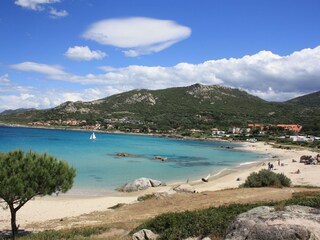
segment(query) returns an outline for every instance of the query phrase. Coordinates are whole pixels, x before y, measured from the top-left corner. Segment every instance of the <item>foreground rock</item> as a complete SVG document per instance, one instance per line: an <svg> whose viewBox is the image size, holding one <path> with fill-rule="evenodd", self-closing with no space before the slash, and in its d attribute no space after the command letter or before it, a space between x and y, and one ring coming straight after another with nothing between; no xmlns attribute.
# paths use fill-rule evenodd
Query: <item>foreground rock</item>
<svg viewBox="0 0 320 240"><path fill-rule="evenodd" d="M135 240L155 240L160 236L154 233L150 230L146 229L143 229L139 231L134 234L133 233L132 239Z"/></svg>
<svg viewBox="0 0 320 240"><path fill-rule="evenodd" d="M301 206L291 206L285 207L283 211L277 211L272 207L261 206L251 210L238 216L229 227L227 231L226 240L254 240L258 239L287 240L297 239L302 240L320 240L320 210L313 208Z"/></svg>
<svg viewBox="0 0 320 240"><path fill-rule="evenodd" d="M117 189L118 191L129 192L135 191L144 190L150 187L154 187L165 186L165 183L164 183L160 181L148 178L140 178L130 182L129 182Z"/></svg>

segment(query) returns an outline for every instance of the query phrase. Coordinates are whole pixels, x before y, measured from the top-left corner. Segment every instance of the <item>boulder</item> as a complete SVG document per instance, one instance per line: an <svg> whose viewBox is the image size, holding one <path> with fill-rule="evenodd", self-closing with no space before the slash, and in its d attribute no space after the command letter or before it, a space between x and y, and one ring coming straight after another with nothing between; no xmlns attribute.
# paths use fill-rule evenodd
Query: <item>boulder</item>
<svg viewBox="0 0 320 240"><path fill-rule="evenodd" d="M117 189L118 191L129 192L141 190L144 190L150 187L157 187L165 184L160 181L147 178L140 178L130 182L129 182Z"/></svg>
<svg viewBox="0 0 320 240"><path fill-rule="evenodd" d="M164 185L166 184L158 180L149 179L150 182L152 187L166 186Z"/></svg>
<svg viewBox="0 0 320 240"><path fill-rule="evenodd" d="M165 157L159 156L155 156L154 159L164 161L168 159Z"/></svg>
<svg viewBox="0 0 320 240"><path fill-rule="evenodd" d="M196 191L194 187L188 184L184 183L185 184L182 184L178 186L173 188L174 191L179 192L195 193Z"/></svg>
<svg viewBox="0 0 320 240"><path fill-rule="evenodd" d="M294 239L305 240L320 240L320 210L318 209L302 206L294 206L286 206L283 211L274 210L274 207L268 207L264 206L255 208L245 213L239 215L227 229L226 240L250 240L261 239L284 240L290 240Z"/></svg>
<svg viewBox="0 0 320 240"><path fill-rule="evenodd" d="M160 236L154 233L150 230L146 229L143 229L133 234L132 239L133 240L155 240Z"/></svg>
<svg viewBox="0 0 320 240"><path fill-rule="evenodd" d="M114 155L118 156L123 157L127 157L130 155L128 153L120 152L119 152Z"/></svg>
<svg viewBox="0 0 320 240"><path fill-rule="evenodd" d="M313 160L312 156L304 155L303 154L300 158L300 163L303 163L309 165L313 162L314 158Z"/></svg>

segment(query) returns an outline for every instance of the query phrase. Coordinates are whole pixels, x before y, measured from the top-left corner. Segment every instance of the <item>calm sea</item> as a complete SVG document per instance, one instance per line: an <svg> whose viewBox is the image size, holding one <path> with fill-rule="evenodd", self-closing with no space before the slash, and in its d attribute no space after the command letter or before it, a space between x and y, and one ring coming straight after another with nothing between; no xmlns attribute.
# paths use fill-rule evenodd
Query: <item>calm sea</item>
<svg viewBox="0 0 320 240"><path fill-rule="evenodd" d="M118 134L96 133L97 140L89 140L91 134L88 132L57 130L5 127L0 127L0 152L9 151L19 149L36 151L42 153L47 152L56 156L57 158L66 160L69 164L76 168L77 174L71 194L101 194L109 192L129 181L142 177L147 177L163 181L168 183L178 181L197 180L209 174L213 174L223 169L238 166L242 163L262 160L266 156L255 153L238 151L222 148L220 146L229 146L233 147L238 145L227 143L180 140L147 136L141 136ZM129 157L119 157L114 155L119 152L124 152L133 155ZM154 157L159 155L168 159L164 161L155 160Z"/></svg>

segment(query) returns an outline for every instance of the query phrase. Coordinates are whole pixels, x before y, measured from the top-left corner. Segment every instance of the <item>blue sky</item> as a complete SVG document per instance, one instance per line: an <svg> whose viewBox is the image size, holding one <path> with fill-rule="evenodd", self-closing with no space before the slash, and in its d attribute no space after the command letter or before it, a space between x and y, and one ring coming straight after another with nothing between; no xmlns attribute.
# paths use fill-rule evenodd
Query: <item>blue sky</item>
<svg viewBox="0 0 320 240"><path fill-rule="evenodd" d="M157 89L178 86L187 86L195 83L216 84L242 89L269 101L283 101L301 95L320 90L320 13L320 0L266 0L262 1L250 0L112 0L0 0L0 110L24 107L49 108L69 100L74 101L80 100L87 101L138 88Z"/></svg>

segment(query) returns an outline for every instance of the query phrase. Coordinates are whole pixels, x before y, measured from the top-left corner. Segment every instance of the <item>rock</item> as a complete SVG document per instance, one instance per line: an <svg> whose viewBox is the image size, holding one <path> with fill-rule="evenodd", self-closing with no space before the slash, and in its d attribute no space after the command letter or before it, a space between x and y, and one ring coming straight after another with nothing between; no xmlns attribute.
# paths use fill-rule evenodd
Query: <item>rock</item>
<svg viewBox="0 0 320 240"><path fill-rule="evenodd" d="M127 157L130 155L128 153L120 152L118 153L117 153L114 155L123 157Z"/></svg>
<svg viewBox="0 0 320 240"><path fill-rule="evenodd" d="M320 240L320 210L318 209L307 207L294 205L285 207L283 211L277 211L272 207L268 207L264 206L255 208L245 213L239 215L227 229L226 240L253 240L257 239L288 240L294 239L305 240Z"/></svg>
<svg viewBox="0 0 320 240"><path fill-rule="evenodd" d="M147 178L140 178L130 182L129 182L117 189L118 191L129 192L141 190L144 190L150 187L154 187L163 186L166 184L160 181Z"/></svg>
<svg viewBox="0 0 320 240"><path fill-rule="evenodd" d="M172 189L175 191L178 192L196 193L196 191L194 187L188 184L184 183L185 184L182 184Z"/></svg>
<svg viewBox="0 0 320 240"><path fill-rule="evenodd" d="M147 229L143 229L133 234L132 239L135 240L155 240L160 236L154 233L150 230Z"/></svg>
<svg viewBox="0 0 320 240"><path fill-rule="evenodd" d="M150 182L152 187L166 186L165 185L165 183L160 182L162 181L157 180L149 179Z"/></svg>
<svg viewBox="0 0 320 240"><path fill-rule="evenodd" d="M309 165L315 160L311 157L313 156L303 155L300 157L300 163L303 163Z"/></svg>
<svg viewBox="0 0 320 240"><path fill-rule="evenodd" d="M155 156L154 159L164 161L168 159L165 157L159 156Z"/></svg>

